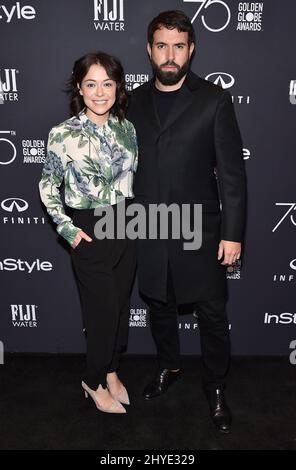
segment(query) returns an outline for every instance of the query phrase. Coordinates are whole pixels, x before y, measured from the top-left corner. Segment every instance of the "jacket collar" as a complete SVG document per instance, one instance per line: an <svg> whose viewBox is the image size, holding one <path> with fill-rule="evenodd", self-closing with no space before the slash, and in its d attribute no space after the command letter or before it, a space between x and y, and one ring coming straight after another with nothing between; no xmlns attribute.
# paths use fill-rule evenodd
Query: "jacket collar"
<svg viewBox="0 0 296 470"><path fill-rule="evenodd" d="M146 109L147 116L150 120L158 134L162 134L167 129L183 114L192 102L192 93L193 93L200 88L202 81L197 75L190 71L187 74L183 84L179 91L179 92L169 113L166 120L161 124L158 118L156 109L155 98L153 91L155 78L151 79L147 84L148 88L145 98L145 103L143 109Z"/></svg>

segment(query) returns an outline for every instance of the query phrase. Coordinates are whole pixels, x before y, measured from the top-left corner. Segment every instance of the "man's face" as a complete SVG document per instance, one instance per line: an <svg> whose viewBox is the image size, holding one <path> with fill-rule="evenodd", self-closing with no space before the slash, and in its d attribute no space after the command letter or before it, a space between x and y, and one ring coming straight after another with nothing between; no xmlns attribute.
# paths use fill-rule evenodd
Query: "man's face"
<svg viewBox="0 0 296 470"><path fill-rule="evenodd" d="M153 69L160 82L164 85L176 85L188 71L189 67L190 58L194 49L194 44L188 45L188 32L180 32L176 29L169 29L162 27L154 32L154 38L152 47L148 43L147 48Z"/></svg>

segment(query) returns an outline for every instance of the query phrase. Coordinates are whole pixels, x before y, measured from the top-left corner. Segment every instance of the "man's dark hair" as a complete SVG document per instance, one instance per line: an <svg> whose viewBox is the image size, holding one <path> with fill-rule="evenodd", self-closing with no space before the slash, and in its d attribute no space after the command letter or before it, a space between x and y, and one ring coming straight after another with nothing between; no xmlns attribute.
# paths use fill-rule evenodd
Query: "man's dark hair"
<svg viewBox="0 0 296 470"><path fill-rule="evenodd" d="M162 12L156 17L152 20L148 26L147 34L148 42L152 48L154 32L162 27L169 29L176 29L180 32L188 32L188 42L189 46L193 43L195 43L195 32L191 22L187 15L183 12L178 10L171 10Z"/></svg>

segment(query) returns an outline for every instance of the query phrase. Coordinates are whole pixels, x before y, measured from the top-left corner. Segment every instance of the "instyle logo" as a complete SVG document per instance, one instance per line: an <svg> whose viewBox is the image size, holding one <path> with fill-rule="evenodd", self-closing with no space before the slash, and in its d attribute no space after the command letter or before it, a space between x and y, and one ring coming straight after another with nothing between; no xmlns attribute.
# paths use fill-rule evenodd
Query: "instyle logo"
<svg viewBox="0 0 296 470"><path fill-rule="evenodd" d="M193 23L199 15L200 15L203 26L208 30L212 32L219 32L227 28L229 24L231 18L231 14L230 9L228 5L225 1L219 0L183 0L184 3L194 3L199 5L191 21ZM213 24L208 17L213 18L214 13L219 17L218 24Z"/></svg>
<svg viewBox="0 0 296 470"><path fill-rule="evenodd" d="M264 323L267 324L292 324L290 323L296 324L296 313L285 312L278 314L269 314L267 311L264 316Z"/></svg>
<svg viewBox="0 0 296 470"><path fill-rule="evenodd" d="M11 313L12 323L14 327L37 327L37 311L38 305L30 305L11 304Z"/></svg>
<svg viewBox="0 0 296 470"><path fill-rule="evenodd" d="M94 0L94 24L95 30L100 31L124 31L125 26L124 13L124 0Z"/></svg>
<svg viewBox="0 0 296 470"><path fill-rule="evenodd" d="M38 258L35 260L30 262L19 259L7 258L0 261L0 271L19 271L24 272L27 274L32 274L33 271L44 272L48 272L53 270L53 266L51 262L47 261L42 261Z"/></svg>
<svg viewBox="0 0 296 470"><path fill-rule="evenodd" d="M36 13L35 9L31 6L27 5L21 6L21 2L16 2L14 6L9 5L9 7L5 5L0 5L0 20L4 20L6 23L10 23L13 18L17 20L30 20L35 19L36 15Z"/></svg>

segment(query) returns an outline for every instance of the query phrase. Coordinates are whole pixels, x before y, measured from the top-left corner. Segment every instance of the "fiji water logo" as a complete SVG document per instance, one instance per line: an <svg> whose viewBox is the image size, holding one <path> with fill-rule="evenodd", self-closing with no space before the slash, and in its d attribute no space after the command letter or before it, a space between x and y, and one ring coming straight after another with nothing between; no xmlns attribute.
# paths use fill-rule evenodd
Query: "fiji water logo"
<svg viewBox="0 0 296 470"><path fill-rule="evenodd" d="M18 73L19 75L19 70L15 69L6 68L4 69L0 69L0 104L4 104L9 101L18 101L19 95L18 96L17 78Z"/></svg>
<svg viewBox="0 0 296 470"><path fill-rule="evenodd" d="M94 0L94 24L95 30L100 31L111 31L116 32L125 30L124 7L124 0Z"/></svg>
<svg viewBox="0 0 296 470"><path fill-rule="evenodd" d="M12 323L14 327L37 327L37 310L38 306L33 304L34 305L26 304L28 305L15 304L11 304L11 315Z"/></svg>

